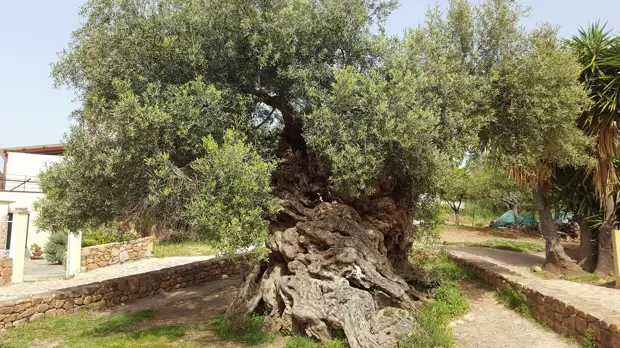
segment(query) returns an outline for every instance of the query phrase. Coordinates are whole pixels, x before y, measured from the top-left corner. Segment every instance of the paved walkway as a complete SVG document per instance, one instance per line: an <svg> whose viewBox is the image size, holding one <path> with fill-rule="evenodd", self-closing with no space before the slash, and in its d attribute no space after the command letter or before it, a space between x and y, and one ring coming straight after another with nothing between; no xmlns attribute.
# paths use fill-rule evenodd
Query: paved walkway
<svg viewBox="0 0 620 348"><path fill-rule="evenodd" d="M81 273L70 279L57 279L32 282L27 282L0 287L0 302L32 295L40 294L52 291L85 284L95 283L114 278L144 273L170 267L177 266L210 259L215 258L215 256L172 257L162 258L150 258L107 267L100 268L92 271Z"/></svg>
<svg viewBox="0 0 620 348"><path fill-rule="evenodd" d="M28 282L33 281L38 281L47 279L60 278L64 278L66 273L64 265L51 264L44 259L36 260L26 259L24 266L24 281Z"/></svg>
<svg viewBox="0 0 620 348"><path fill-rule="evenodd" d="M552 294L553 297L566 303L576 304L597 318L603 318L612 322L620 322L620 290L594 285L554 279L546 280L532 273L529 267L544 263L544 256L500 250L489 248L467 247L450 246L445 248L455 256L465 259L474 260L481 260L498 265L493 269L507 278L546 294Z"/></svg>

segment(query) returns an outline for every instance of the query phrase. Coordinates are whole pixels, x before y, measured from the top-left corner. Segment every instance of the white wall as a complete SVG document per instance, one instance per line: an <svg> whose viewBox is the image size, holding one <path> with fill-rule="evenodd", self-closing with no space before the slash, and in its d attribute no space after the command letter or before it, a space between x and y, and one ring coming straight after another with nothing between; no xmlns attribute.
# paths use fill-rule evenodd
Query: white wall
<svg viewBox="0 0 620 348"><path fill-rule="evenodd" d="M0 191L0 201L11 201L15 203L9 204L9 214L18 208L28 208L30 214L28 232L26 244L28 250L32 244L37 244L42 247L43 247L50 235L50 232L39 231L34 224L34 222L38 215L33 206L35 201L44 196L42 193L31 193L3 191Z"/></svg>
<svg viewBox="0 0 620 348"><path fill-rule="evenodd" d="M10 191L12 187L19 185L19 183L13 182L7 182L5 191L0 191L0 201L10 201L14 202L9 205L9 212L13 212L16 208L28 208L30 213L27 242L25 246L29 249L32 244L37 244L43 247L50 235L50 232L39 231L34 224L38 215L34 208L34 202L44 196L42 193L32 192L23 192L23 186L15 189L15 191ZM40 172L48 165L57 162L61 160L61 156L30 154L9 152L6 169L6 173L7 179L14 178L21 176L35 177L35 181ZM28 184L27 191L39 191L37 184Z"/></svg>
<svg viewBox="0 0 620 348"><path fill-rule="evenodd" d="M7 190L13 189L17 191L39 191L39 188L37 184L28 183L20 185L19 180L23 180L30 178L37 177L41 171L45 169L48 165L61 161L61 156L32 154L13 152L8 152L6 167L6 178L7 180L5 188Z"/></svg>

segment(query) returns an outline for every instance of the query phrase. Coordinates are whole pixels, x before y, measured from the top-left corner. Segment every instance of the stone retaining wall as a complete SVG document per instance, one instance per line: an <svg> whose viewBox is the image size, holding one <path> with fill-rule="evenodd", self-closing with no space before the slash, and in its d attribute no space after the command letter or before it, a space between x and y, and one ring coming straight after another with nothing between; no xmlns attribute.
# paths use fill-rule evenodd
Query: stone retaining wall
<svg viewBox="0 0 620 348"><path fill-rule="evenodd" d="M83 306L108 307L142 298L150 297L156 294L203 283L218 279L225 279L232 275L239 274L241 270L240 266L236 265L231 260L213 259L144 273L137 275L115 278L96 283L82 285L12 301L0 302L0 329L4 329L22 325L43 318L48 318L72 313L77 309Z"/></svg>
<svg viewBox="0 0 620 348"><path fill-rule="evenodd" d="M4 285L8 285L12 283L12 271L13 263L11 258L0 258L0 286Z"/></svg>
<svg viewBox="0 0 620 348"><path fill-rule="evenodd" d="M451 255L451 259L461 266L473 271L479 278L499 289L508 286L519 290L525 294L528 306L534 318L539 322L551 328L558 333L576 338L579 342L583 343L586 332L590 332L595 339L599 347L610 348L620 347L620 323L612 323L604 318L598 318L582 309L578 308L573 304L569 304L548 295L543 294L536 290L515 282L492 270L495 265L484 261L472 261Z"/></svg>
<svg viewBox="0 0 620 348"><path fill-rule="evenodd" d="M147 237L127 242L113 243L98 245L87 247L81 249L81 271L88 271L107 266L121 263L132 260L136 260L152 256L153 250L154 237Z"/></svg>

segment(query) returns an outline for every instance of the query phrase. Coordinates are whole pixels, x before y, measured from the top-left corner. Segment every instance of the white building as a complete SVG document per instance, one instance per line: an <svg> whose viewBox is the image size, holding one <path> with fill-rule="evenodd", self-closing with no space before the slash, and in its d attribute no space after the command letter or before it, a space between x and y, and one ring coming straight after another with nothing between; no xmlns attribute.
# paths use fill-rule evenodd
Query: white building
<svg viewBox="0 0 620 348"><path fill-rule="evenodd" d="M3 161L3 169L0 173L0 221L11 221L14 209L26 208L30 211L25 248L29 250L33 243L43 247L49 236L49 232L39 231L34 224L38 213L34 210L33 203L43 196L39 183L38 175L47 165L60 161L64 149L63 145L55 144L51 145L45 145L9 148L0 149L0 157ZM0 250L9 248L12 230L10 224L0 222Z"/></svg>

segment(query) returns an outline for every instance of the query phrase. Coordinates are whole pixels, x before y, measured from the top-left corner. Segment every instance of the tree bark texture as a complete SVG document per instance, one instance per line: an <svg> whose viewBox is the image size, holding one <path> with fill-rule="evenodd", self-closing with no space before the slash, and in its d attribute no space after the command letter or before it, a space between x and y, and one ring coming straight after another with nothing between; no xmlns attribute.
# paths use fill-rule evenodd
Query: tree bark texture
<svg viewBox="0 0 620 348"><path fill-rule="evenodd" d="M352 199L337 195L330 190L328 170L304 151L290 146L283 151L285 160L274 173L274 192L282 201L283 209L276 220L271 223L271 232L267 242L270 253L267 259L255 267L228 308L227 317L232 321L245 319L255 311L267 312L266 327L270 330L290 330L323 340L331 339L335 330L344 330L351 348L382 347L396 347L399 340L410 334L415 324L412 314L418 301L425 301L425 297L418 289L427 287L422 270L408 262L412 219L407 198L397 194L397 190L385 190L382 195ZM383 315L389 307L393 315Z"/></svg>
<svg viewBox="0 0 620 348"><path fill-rule="evenodd" d="M547 183L539 183L533 187L533 197L540 219L540 225L542 234L546 241L546 252L545 267L550 268L556 268L562 271L569 271L579 273L583 272L580 268L565 252L558 235L548 199L548 195L549 189Z"/></svg>
<svg viewBox="0 0 620 348"><path fill-rule="evenodd" d="M511 209L512 210L515 221L515 227L520 227L519 220L518 207L515 205L513 205Z"/></svg>
<svg viewBox="0 0 620 348"><path fill-rule="evenodd" d="M614 194L607 194L604 199L602 206L604 215L604 220L599 230L598 241L598 255L596 265L596 273L603 274L613 274L613 261L612 238L612 230L614 229L615 221L615 209Z"/></svg>
<svg viewBox="0 0 620 348"><path fill-rule="evenodd" d="M592 226L582 218L579 218L580 236L580 246L579 248L580 258L577 263L587 272L593 272L596 266L597 258L597 252L598 242L594 235Z"/></svg>

